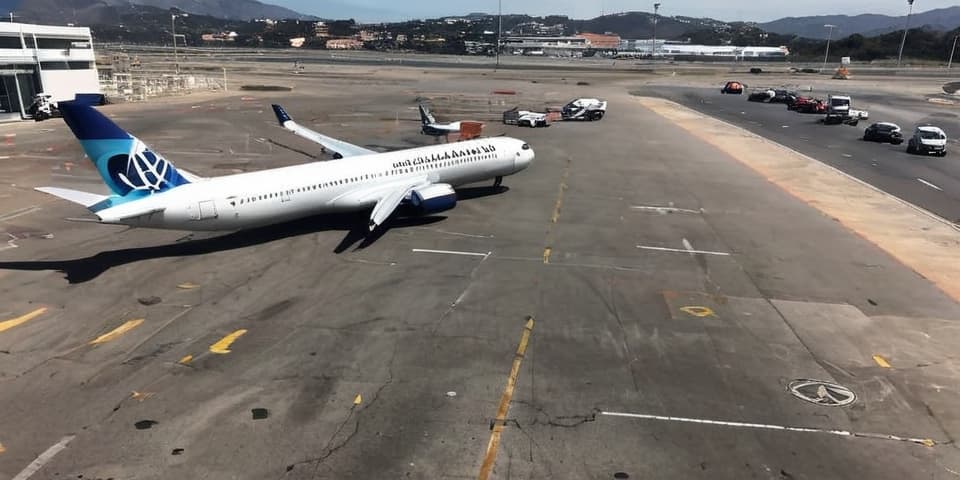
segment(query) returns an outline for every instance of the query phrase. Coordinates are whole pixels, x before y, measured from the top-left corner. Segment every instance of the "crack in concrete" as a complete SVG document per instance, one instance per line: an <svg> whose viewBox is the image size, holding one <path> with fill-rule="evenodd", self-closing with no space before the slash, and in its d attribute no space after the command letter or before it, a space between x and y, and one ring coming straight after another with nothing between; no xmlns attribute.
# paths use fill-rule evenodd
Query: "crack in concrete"
<svg viewBox="0 0 960 480"><path fill-rule="evenodd" d="M359 432L361 419L358 413L371 407L376 403L384 389L393 383L394 379L393 367L399 347L396 343L387 366L388 377L374 392L369 403L363 406L356 404L352 405L347 416L330 437L323 449L326 452L316 457L291 464L285 470L283 477L298 465L314 465L312 477L317 477L320 467L331 468L323 463L334 454L348 445ZM334 445L334 441L340 436L344 429L353 419L353 430L340 442Z"/></svg>

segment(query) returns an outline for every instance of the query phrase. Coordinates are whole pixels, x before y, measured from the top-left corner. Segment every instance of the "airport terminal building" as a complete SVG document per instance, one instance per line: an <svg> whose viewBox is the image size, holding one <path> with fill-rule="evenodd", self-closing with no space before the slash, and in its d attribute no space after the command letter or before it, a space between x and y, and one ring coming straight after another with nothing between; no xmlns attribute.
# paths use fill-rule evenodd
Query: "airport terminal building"
<svg viewBox="0 0 960 480"><path fill-rule="evenodd" d="M96 69L92 38L89 28L51 26L15 23L0 23L0 122L30 118L28 110L33 101L34 95L41 92L52 95L52 101L72 100L76 93L100 93L99 77Z"/></svg>

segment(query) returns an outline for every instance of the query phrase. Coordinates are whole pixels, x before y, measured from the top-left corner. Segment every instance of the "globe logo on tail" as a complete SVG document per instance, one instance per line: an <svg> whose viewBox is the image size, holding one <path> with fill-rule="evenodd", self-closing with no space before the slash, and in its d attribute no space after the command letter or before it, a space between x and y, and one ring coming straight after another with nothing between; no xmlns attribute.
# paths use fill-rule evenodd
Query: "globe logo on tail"
<svg viewBox="0 0 960 480"><path fill-rule="evenodd" d="M163 191L181 184L186 183L180 176L174 167L167 160L151 151L141 142L136 140L129 153L114 155L108 159L108 170L113 181L120 191L118 193L124 196L132 192L154 193Z"/></svg>

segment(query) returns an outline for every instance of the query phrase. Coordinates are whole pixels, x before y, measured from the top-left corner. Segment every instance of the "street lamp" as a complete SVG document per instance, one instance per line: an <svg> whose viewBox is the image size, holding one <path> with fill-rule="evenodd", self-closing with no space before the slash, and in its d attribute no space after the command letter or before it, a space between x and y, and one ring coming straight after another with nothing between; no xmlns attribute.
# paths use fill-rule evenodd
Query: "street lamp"
<svg viewBox="0 0 960 480"><path fill-rule="evenodd" d="M176 74L180 75L180 71L176 40L178 35L176 34L175 27L175 21L177 17L185 17L190 16L186 13L171 13L171 30L172 34L175 63ZM179 35L184 39L185 44L185 35Z"/></svg>
<svg viewBox="0 0 960 480"><path fill-rule="evenodd" d="M959 34L955 36L952 48L950 54L947 67L948 71L951 68L954 55L956 49L957 43L960 38L960 34Z"/></svg>
<svg viewBox="0 0 960 480"><path fill-rule="evenodd" d="M658 11L661 3L654 3L654 8L653 31L653 35L652 42L653 40L651 55L655 60L655 58L657 47L656 34L658 18Z"/></svg>
<svg viewBox="0 0 960 480"><path fill-rule="evenodd" d="M912 8L915 0L907 0L909 8L907 16L905 22L905 26L899 50L898 57L897 65L898 69L901 66L902 56L905 44L907 34L909 27L909 23L910 17L912 13Z"/></svg>
<svg viewBox="0 0 960 480"><path fill-rule="evenodd" d="M822 72L826 70L826 66L828 59L830 43L832 38L832 31L837 25L827 24L823 26L829 29L827 42L826 47L826 51L823 64L821 71Z"/></svg>
<svg viewBox="0 0 960 480"><path fill-rule="evenodd" d="M502 0L498 0L498 30L497 34L496 57L496 65L495 70L498 70L500 65L501 36L502 34Z"/></svg>

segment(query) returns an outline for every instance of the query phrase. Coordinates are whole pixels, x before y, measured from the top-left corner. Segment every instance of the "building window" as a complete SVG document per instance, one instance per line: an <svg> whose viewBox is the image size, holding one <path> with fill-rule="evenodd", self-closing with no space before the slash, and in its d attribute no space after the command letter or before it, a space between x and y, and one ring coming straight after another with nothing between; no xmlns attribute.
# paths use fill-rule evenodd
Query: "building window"
<svg viewBox="0 0 960 480"><path fill-rule="evenodd" d="M36 44L38 49L55 49L59 50L82 49L91 49L89 39L84 38L82 39L56 38L36 37Z"/></svg>
<svg viewBox="0 0 960 480"><path fill-rule="evenodd" d="M93 69L93 62L85 61L62 61L58 62L41 62L41 69L46 70L89 70Z"/></svg>
<svg viewBox="0 0 960 480"><path fill-rule="evenodd" d="M23 47L19 36L14 37L6 36L0 36L0 49L22 49Z"/></svg>

